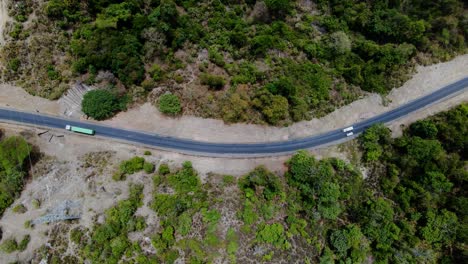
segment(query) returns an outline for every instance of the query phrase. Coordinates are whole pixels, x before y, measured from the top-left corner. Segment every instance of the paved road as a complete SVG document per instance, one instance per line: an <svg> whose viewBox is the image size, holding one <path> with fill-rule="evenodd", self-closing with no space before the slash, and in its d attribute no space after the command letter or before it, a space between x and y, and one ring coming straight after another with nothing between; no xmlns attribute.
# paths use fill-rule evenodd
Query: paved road
<svg viewBox="0 0 468 264"><path fill-rule="evenodd" d="M127 141L190 154L196 153L211 156L227 155L244 156L265 156L283 153L289 153L301 149L306 149L328 144L345 139L347 135L342 132L342 128L315 136L304 138L285 141L247 144L247 143L238 144L232 143L217 143L203 142L164 136L142 132L122 129L100 125L93 123L71 120L34 113L29 113L17 111L9 109L0 109L0 119L6 121L10 121L28 124L34 126L46 127L62 129L68 124L74 126L89 128L95 130L97 136L110 138ZM371 125L378 123L386 123L392 121L424 107L430 104L461 91L468 87L468 77L444 87L430 94L390 111L360 122L353 124L355 135L362 132Z"/></svg>

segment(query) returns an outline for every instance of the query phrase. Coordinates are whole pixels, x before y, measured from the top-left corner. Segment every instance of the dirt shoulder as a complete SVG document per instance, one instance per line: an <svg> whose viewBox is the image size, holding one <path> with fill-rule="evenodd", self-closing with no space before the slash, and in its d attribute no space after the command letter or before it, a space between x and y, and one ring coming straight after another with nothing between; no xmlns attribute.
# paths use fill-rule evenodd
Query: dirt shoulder
<svg viewBox="0 0 468 264"><path fill-rule="evenodd" d="M3 32L7 22L9 19L8 13L6 0L0 0L0 45L3 45L5 40L4 41Z"/></svg>
<svg viewBox="0 0 468 264"><path fill-rule="evenodd" d="M198 118L193 116L184 116L177 118L170 118L163 115L149 102L119 114L113 118L102 123L113 126L144 131L177 137L202 141L219 142L266 142L306 137L345 126L370 117L390 110L456 81L468 75L468 54L458 57L448 62L427 66L418 66L415 75L401 87L393 90L383 99L379 94L370 94L365 97L339 109L322 118L297 123L288 127L281 128L246 124L235 124L229 125L220 120ZM19 88L9 85L0 85L0 106L8 106L16 108L31 111L37 110L49 114L64 115L58 102L50 101L29 95ZM432 111L434 105L424 111ZM389 102L384 106L383 101Z"/></svg>

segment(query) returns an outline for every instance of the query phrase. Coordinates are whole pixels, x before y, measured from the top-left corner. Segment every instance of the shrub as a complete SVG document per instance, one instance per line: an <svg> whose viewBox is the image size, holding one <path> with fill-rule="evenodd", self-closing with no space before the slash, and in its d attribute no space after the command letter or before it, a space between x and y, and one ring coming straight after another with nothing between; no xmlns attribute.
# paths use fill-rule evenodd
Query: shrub
<svg viewBox="0 0 468 264"><path fill-rule="evenodd" d="M221 67L224 67L225 63L224 60L223 55L216 50L217 49L211 48L208 51L210 61L217 65Z"/></svg>
<svg viewBox="0 0 468 264"><path fill-rule="evenodd" d="M171 186L178 192L187 192L196 191L201 184L200 180L197 175L196 171L191 167L191 163L189 162L184 162L183 167L183 168L176 173L168 177L168 180Z"/></svg>
<svg viewBox="0 0 468 264"><path fill-rule="evenodd" d="M154 64L149 71L149 73L151 76L153 80L157 82L162 80L164 76L164 72L163 71L158 64Z"/></svg>
<svg viewBox="0 0 468 264"><path fill-rule="evenodd" d="M144 168L145 161L144 158L140 157L137 156L137 157L132 158L129 160L124 161L120 164L119 169L120 167L120 172L124 174L132 174L141 170Z"/></svg>
<svg viewBox="0 0 468 264"><path fill-rule="evenodd" d="M293 2L289 0L265 0L265 3L268 8L271 12L275 14L280 15L288 14L291 10L292 6L290 2Z"/></svg>
<svg viewBox="0 0 468 264"><path fill-rule="evenodd" d="M112 93L106 90L93 90L86 93L83 98L82 105L82 111L87 115L97 120L101 120L106 119L113 116L117 111L121 109L120 103L117 97Z"/></svg>
<svg viewBox="0 0 468 264"><path fill-rule="evenodd" d="M84 234L84 233L78 226L70 231L70 240L76 244L80 244L82 238Z"/></svg>
<svg viewBox="0 0 468 264"><path fill-rule="evenodd" d="M143 170L147 173L149 174L150 173L154 172L155 167L154 164L147 162L146 161L143 165Z"/></svg>
<svg viewBox="0 0 468 264"><path fill-rule="evenodd" d="M13 71L16 72L17 72L21 64L21 61L17 58L13 58L15 59L11 59L8 63L8 68Z"/></svg>
<svg viewBox="0 0 468 264"><path fill-rule="evenodd" d="M115 181L122 181L126 179L125 174L123 173L119 170L118 170L112 175L112 179Z"/></svg>
<svg viewBox="0 0 468 264"><path fill-rule="evenodd" d="M151 79L146 79L142 81L141 85L145 91L151 91L155 86L155 82Z"/></svg>
<svg viewBox="0 0 468 264"><path fill-rule="evenodd" d="M18 246L18 250L20 251L24 251L27 247L30 241L30 235L25 235L21 241L20 242Z"/></svg>
<svg viewBox="0 0 468 264"><path fill-rule="evenodd" d="M164 163L160 165L158 169L159 174L164 175L168 174L170 173L170 169L168 165Z"/></svg>
<svg viewBox="0 0 468 264"><path fill-rule="evenodd" d="M28 220L24 222L24 228L27 229L34 227L33 226L32 221L30 220Z"/></svg>
<svg viewBox="0 0 468 264"><path fill-rule="evenodd" d="M282 120L286 119L288 116L288 110L289 106L288 102L286 98L280 95L272 95L269 91L263 90L265 91L260 91L256 98L253 101L253 105L258 109L259 109L267 121L267 122L271 124L276 125Z"/></svg>
<svg viewBox="0 0 468 264"><path fill-rule="evenodd" d="M151 151L146 150L144 153L144 155L148 155L146 156L151 155L152 155Z"/></svg>
<svg viewBox="0 0 468 264"><path fill-rule="evenodd" d="M23 184L23 180L26 175L24 165L25 159L30 155L31 147L22 137L10 137L3 139L0 143L0 216L3 214L4 210L10 206L14 201L15 196L22 190ZM14 209L20 211L24 210L23 208L19 207Z"/></svg>
<svg viewBox="0 0 468 264"><path fill-rule="evenodd" d="M280 224L279 223L275 223L270 225L266 225L262 228L257 231L256 237L259 242L272 244L272 245L286 249L290 247L289 243L286 240L286 236L284 231L284 227Z"/></svg>
<svg viewBox="0 0 468 264"><path fill-rule="evenodd" d="M223 181L223 185L225 186L229 186L235 183L236 182L236 178L234 176L230 175L224 175L222 181Z"/></svg>
<svg viewBox="0 0 468 264"><path fill-rule="evenodd" d="M176 95L172 94L163 94L159 99L159 109L162 113L172 115L176 115L180 113L182 109L181 104L179 99Z"/></svg>
<svg viewBox="0 0 468 264"><path fill-rule="evenodd" d="M17 250L18 250L18 245L16 240L12 238L8 239L6 239L0 246L0 250L6 253L11 253Z"/></svg>
<svg viewBox="0 0 468 264"><path fill-rule="evenodd" d="M16 213L21 213L21 214L26 212L27 211L26 207L22 204L19 204L17 205L11 210Z"/></svg>
<svg viewBox="0 0 468 264"><path fill-rule="evenodd" d="M40 208L41 204L41 202L37 199L33 199L31 202L32 205L34 209L36 209Z"/></svg>
<svg viewBox="0 0 468 264"><path fill-rule="evenodd" d="M225 84L225 81L223 77L221 76L213 75L205 73L200 76L201 84L206 85L207 85L212 89L214 89L219 90L223 88Z"/></svg>

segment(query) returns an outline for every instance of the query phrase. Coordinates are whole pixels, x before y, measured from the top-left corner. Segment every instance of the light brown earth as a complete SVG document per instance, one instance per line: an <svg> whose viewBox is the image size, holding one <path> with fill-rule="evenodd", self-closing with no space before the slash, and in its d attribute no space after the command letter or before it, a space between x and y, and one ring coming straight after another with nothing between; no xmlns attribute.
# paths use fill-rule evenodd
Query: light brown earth
<svg viewBox="0 0 468 264"><path fill-rule="evenodd" d="M6 0L0 0L0 45L4 45L4 41L3 32L7 22L9 19L7 8Z"/></svg>
<svg viewBox="0 0 468 264"><path fill-rule="evenodd" d="M418 66L415 75L401 87L393 90L386 96L385 101L389 102L386 107L382 102L382 96L375 94L371 94L337 110L322 118L297 123L288 127L281 128L246 124L236 124L228 125L219 120L198 118L193 116L184 116L177 118L171 118L163 115L149 102L119 114L115 117L102 123L119 127L146 131L171 136L203 141L220 142L262 142L284 140L304 137L346 126L357 121L385 112L462 78L468 76L468 54L458 57L448 62L427 66ZM6 106L29 111L39 111L45 113L57 115L64 115L62 101L50 101L29 95L20 88L4 84L0 88L0 106ZM435 105L423 111L430 111L437 110L439 106ZM464 92L461 96L465 97L468 92ZM83 117L79 115L74 115L75 118Z"/></svg>

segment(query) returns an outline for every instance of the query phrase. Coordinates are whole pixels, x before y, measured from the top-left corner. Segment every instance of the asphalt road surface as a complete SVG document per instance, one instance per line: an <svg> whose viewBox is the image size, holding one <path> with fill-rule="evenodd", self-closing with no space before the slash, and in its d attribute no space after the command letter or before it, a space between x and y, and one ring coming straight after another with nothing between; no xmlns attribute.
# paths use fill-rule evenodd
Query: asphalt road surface
<svg viewBox="0 0 468 264"><path fill-rule="evenodd" d="M347 137L342 128L315 136L285 141L257 143L244 143L240 144L232 143L217 143L203 142L165 136L138 131L128 130L105 126L93 123L72 120L35 113L30 113L12 110L13 109L0 109L0 120L17 122L39 127L47 127L61 129L65 129L66 124L95 130L96 136L104 137L136 143L189 154L198 154L212 156L232 155L237 156L266 156L284 153L290 153L302 149L307 149L336 142L345 140ZM362 132L371 125L378 123L387 123L397 119L456 93L461 92L468 87L468 76L466 78L444 87L430 94L408 103L393 110L354 124L348 125L354 127L353 133L356 135Z"/></svg>

